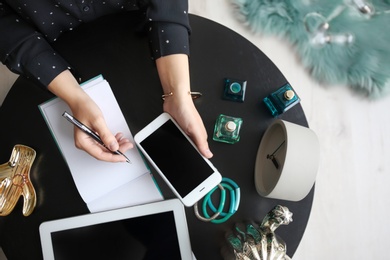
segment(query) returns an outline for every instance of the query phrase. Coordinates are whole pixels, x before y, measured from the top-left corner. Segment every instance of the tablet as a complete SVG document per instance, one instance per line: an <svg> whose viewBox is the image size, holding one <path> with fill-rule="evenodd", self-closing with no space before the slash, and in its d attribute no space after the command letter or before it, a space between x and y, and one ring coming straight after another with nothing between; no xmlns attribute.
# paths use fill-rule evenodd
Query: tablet
<svg viewBox="0 0 390 260"><path fill-rule="evenodd" d="M134 260L143 259L193 259L184 207L178 198L158 202L103 212L89 214L57 220L45 222L40 225L40 233L43 255L44 259L70 259L74 260L79 259L130 259Z"/></svg>
<svg viewBox="0 0 390 260"><path fill-rule="evenodd" d="M201 154L191 140L168 113L162 113L134 136L134 140L141 151L148 160L175 194L183 203L185 206L190 207L200 200L221 182L222 176L210 161Z"/></svg>

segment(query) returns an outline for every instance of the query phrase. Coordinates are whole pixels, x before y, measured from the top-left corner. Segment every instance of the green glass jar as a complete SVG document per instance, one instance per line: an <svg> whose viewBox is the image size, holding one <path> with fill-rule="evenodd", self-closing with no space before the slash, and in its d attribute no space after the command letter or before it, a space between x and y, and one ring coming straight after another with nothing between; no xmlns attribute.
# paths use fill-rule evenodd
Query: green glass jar
<svg viewBox="0 0 390 260"><path fill-rule="evenodd" d="M289 109L295 105L300 102L300 99L290 84L287 83L276 91L272 93L263 99L263 101L266 105L274 118L285 112Z"/></svg>
<svg viewBox="0 0 390 260"><path fill-rule="evenodd" d="M233 117L221 114L220 114L216 121L214 129L213 140L226 143L233 144L239 141L240 139L240 135L239 135L241 127L243 121L241 118Z"/></svg>
<svg viewBox="0 0 390 260"><path fill-rule="evenodd" d="M239 102L244 102L246 89L247 81L243 80L239 80L235 79L225 78L224 81L224 86L223 99L228 100Z"/></svg>

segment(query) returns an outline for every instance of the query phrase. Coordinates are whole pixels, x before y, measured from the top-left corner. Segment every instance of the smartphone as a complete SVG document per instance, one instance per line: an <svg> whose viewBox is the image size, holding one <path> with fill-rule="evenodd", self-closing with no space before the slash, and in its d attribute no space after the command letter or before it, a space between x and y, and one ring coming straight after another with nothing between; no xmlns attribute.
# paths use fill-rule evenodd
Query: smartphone
<svg viewBox="0 0 390 260"><path fill-rule="evenodd" d="M168 113L163 113L155 119L149 124L134 136L135 143L150 163L156 170L174 193L182 202L187 207L193 206L197 201L201 200L204 196L221 182L222 176L208 159L202 156L194 144Z"/></svg>

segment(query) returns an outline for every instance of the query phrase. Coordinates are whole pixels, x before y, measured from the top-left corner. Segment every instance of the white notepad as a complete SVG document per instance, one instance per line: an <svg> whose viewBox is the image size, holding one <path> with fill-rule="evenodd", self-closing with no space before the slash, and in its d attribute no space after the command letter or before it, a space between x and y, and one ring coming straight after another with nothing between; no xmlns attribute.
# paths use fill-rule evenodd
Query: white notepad
<svg viewBox="0 0 390 260"><path fill-rule="evenodd" d="M88 154L84 151L77 149L74 144L74 126L61 116L64 111L72 112L64 101L58 98L55 98L38 106L62 154L68 165L77 188L81 196L91 212L95 212L146 203L156 201L164 199L163 198L151 175L150 171L146 166L138 150L135 148L129 150L124 154L131 160L131 164L125 163L112 163L99 161ZM101 110L108 126L113 133L121 132L134 143L132 134L128 126L120 108L108 83L102 76L98 76L82 85L82 87L89 96L94 100Z"/></svg>

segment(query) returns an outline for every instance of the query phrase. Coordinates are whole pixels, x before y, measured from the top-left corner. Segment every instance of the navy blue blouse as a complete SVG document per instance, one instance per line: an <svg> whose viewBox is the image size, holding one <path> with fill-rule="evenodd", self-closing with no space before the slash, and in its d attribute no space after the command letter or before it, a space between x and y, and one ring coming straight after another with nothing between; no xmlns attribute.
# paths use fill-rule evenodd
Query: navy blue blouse
<svg viewBox="0 0 390 260"><path fill-rule="evenodd" d="M152 58L156 59L162 56L179 53L189 54L189 47L188 36L191 30L188 19L188 0L38 0L0 0L0 60L13 72L38 80L43 86L47 86L55 77L63 71L72 67L52 49L50 43L55 41L63 32L72 30L79 25L105 15L121 12L137 10L144 14L144 25L149 37Z"/></svg>

